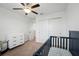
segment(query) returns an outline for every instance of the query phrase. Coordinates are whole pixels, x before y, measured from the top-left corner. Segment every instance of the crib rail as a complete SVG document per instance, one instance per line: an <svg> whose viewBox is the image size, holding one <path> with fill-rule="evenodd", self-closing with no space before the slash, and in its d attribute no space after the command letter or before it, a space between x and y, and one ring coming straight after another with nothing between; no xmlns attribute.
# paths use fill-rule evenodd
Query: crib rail
<svg viewBox="0 0 79 59"><path fill-rule="evenodd" d="M61 37L55 36L51 36L50 38L51 40L51 44L52 42L51 46L59 48L61 48L69 50L69 37Z"/></svg>

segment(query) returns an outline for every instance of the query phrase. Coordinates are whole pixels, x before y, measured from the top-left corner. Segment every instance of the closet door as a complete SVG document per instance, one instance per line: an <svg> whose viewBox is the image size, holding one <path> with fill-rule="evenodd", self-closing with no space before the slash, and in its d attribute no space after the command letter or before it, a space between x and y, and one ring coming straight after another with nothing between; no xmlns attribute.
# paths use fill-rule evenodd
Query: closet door
<svg viewBox="0 0 79 59"><path fill-rule="evenodd" d="M39 20L38 22L37 20L36 26L37 24L36 35L36 41L39 42L44 43L48 38L48 21L46 20Z"/></svg>

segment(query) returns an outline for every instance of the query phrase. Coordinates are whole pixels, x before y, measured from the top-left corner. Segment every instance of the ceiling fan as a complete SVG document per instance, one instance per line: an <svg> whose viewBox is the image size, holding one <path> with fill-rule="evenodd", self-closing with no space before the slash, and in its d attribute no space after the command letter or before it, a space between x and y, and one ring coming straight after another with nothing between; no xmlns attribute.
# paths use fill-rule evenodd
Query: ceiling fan
<svg viewBox="0 0 79 59"><path fill-rule="evenodd" d="M26 15L31 12L35 14L39 14L35 11L35 7L36 8L40 6L39 4L27 3L19 3L24 7L22 8L13 8L13 10L24 10L25 11L25 15Z"/></svg>

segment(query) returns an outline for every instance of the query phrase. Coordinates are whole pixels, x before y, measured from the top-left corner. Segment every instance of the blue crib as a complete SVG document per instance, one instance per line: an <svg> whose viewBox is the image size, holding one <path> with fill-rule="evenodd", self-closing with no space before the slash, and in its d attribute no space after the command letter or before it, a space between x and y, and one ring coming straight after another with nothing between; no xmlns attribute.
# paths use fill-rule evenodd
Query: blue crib
<svg viewBox="0 0 79 59"><path fill-rule="evenodd" d="M34 56L47 56L51 47L61 48L64 49L69 50L72 54L74 56L79 56L79 31L69 31L69 37L62 37L54 36L50 36L50 38L44 43L42 47L39 47L41 48L32 55Z"/></svg>

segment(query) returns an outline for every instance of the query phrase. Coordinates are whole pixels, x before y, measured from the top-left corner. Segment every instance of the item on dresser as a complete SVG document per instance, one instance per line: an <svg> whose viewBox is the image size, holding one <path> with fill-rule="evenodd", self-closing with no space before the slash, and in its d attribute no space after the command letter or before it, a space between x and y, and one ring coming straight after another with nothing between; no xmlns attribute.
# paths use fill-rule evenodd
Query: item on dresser
<svg viewBox="0 0 79 59"><path fill-rule="evenodd" d="M2 52L6 50L7 48L7 41L0 41L0 51Z"/></svg>
<svg viewBox="0 0 79 59"><path fill-rule="evenodd" d="M12 34L8 35L8 48L11 49L17 46L24 44L24 35L22 34Z"/></svg>

